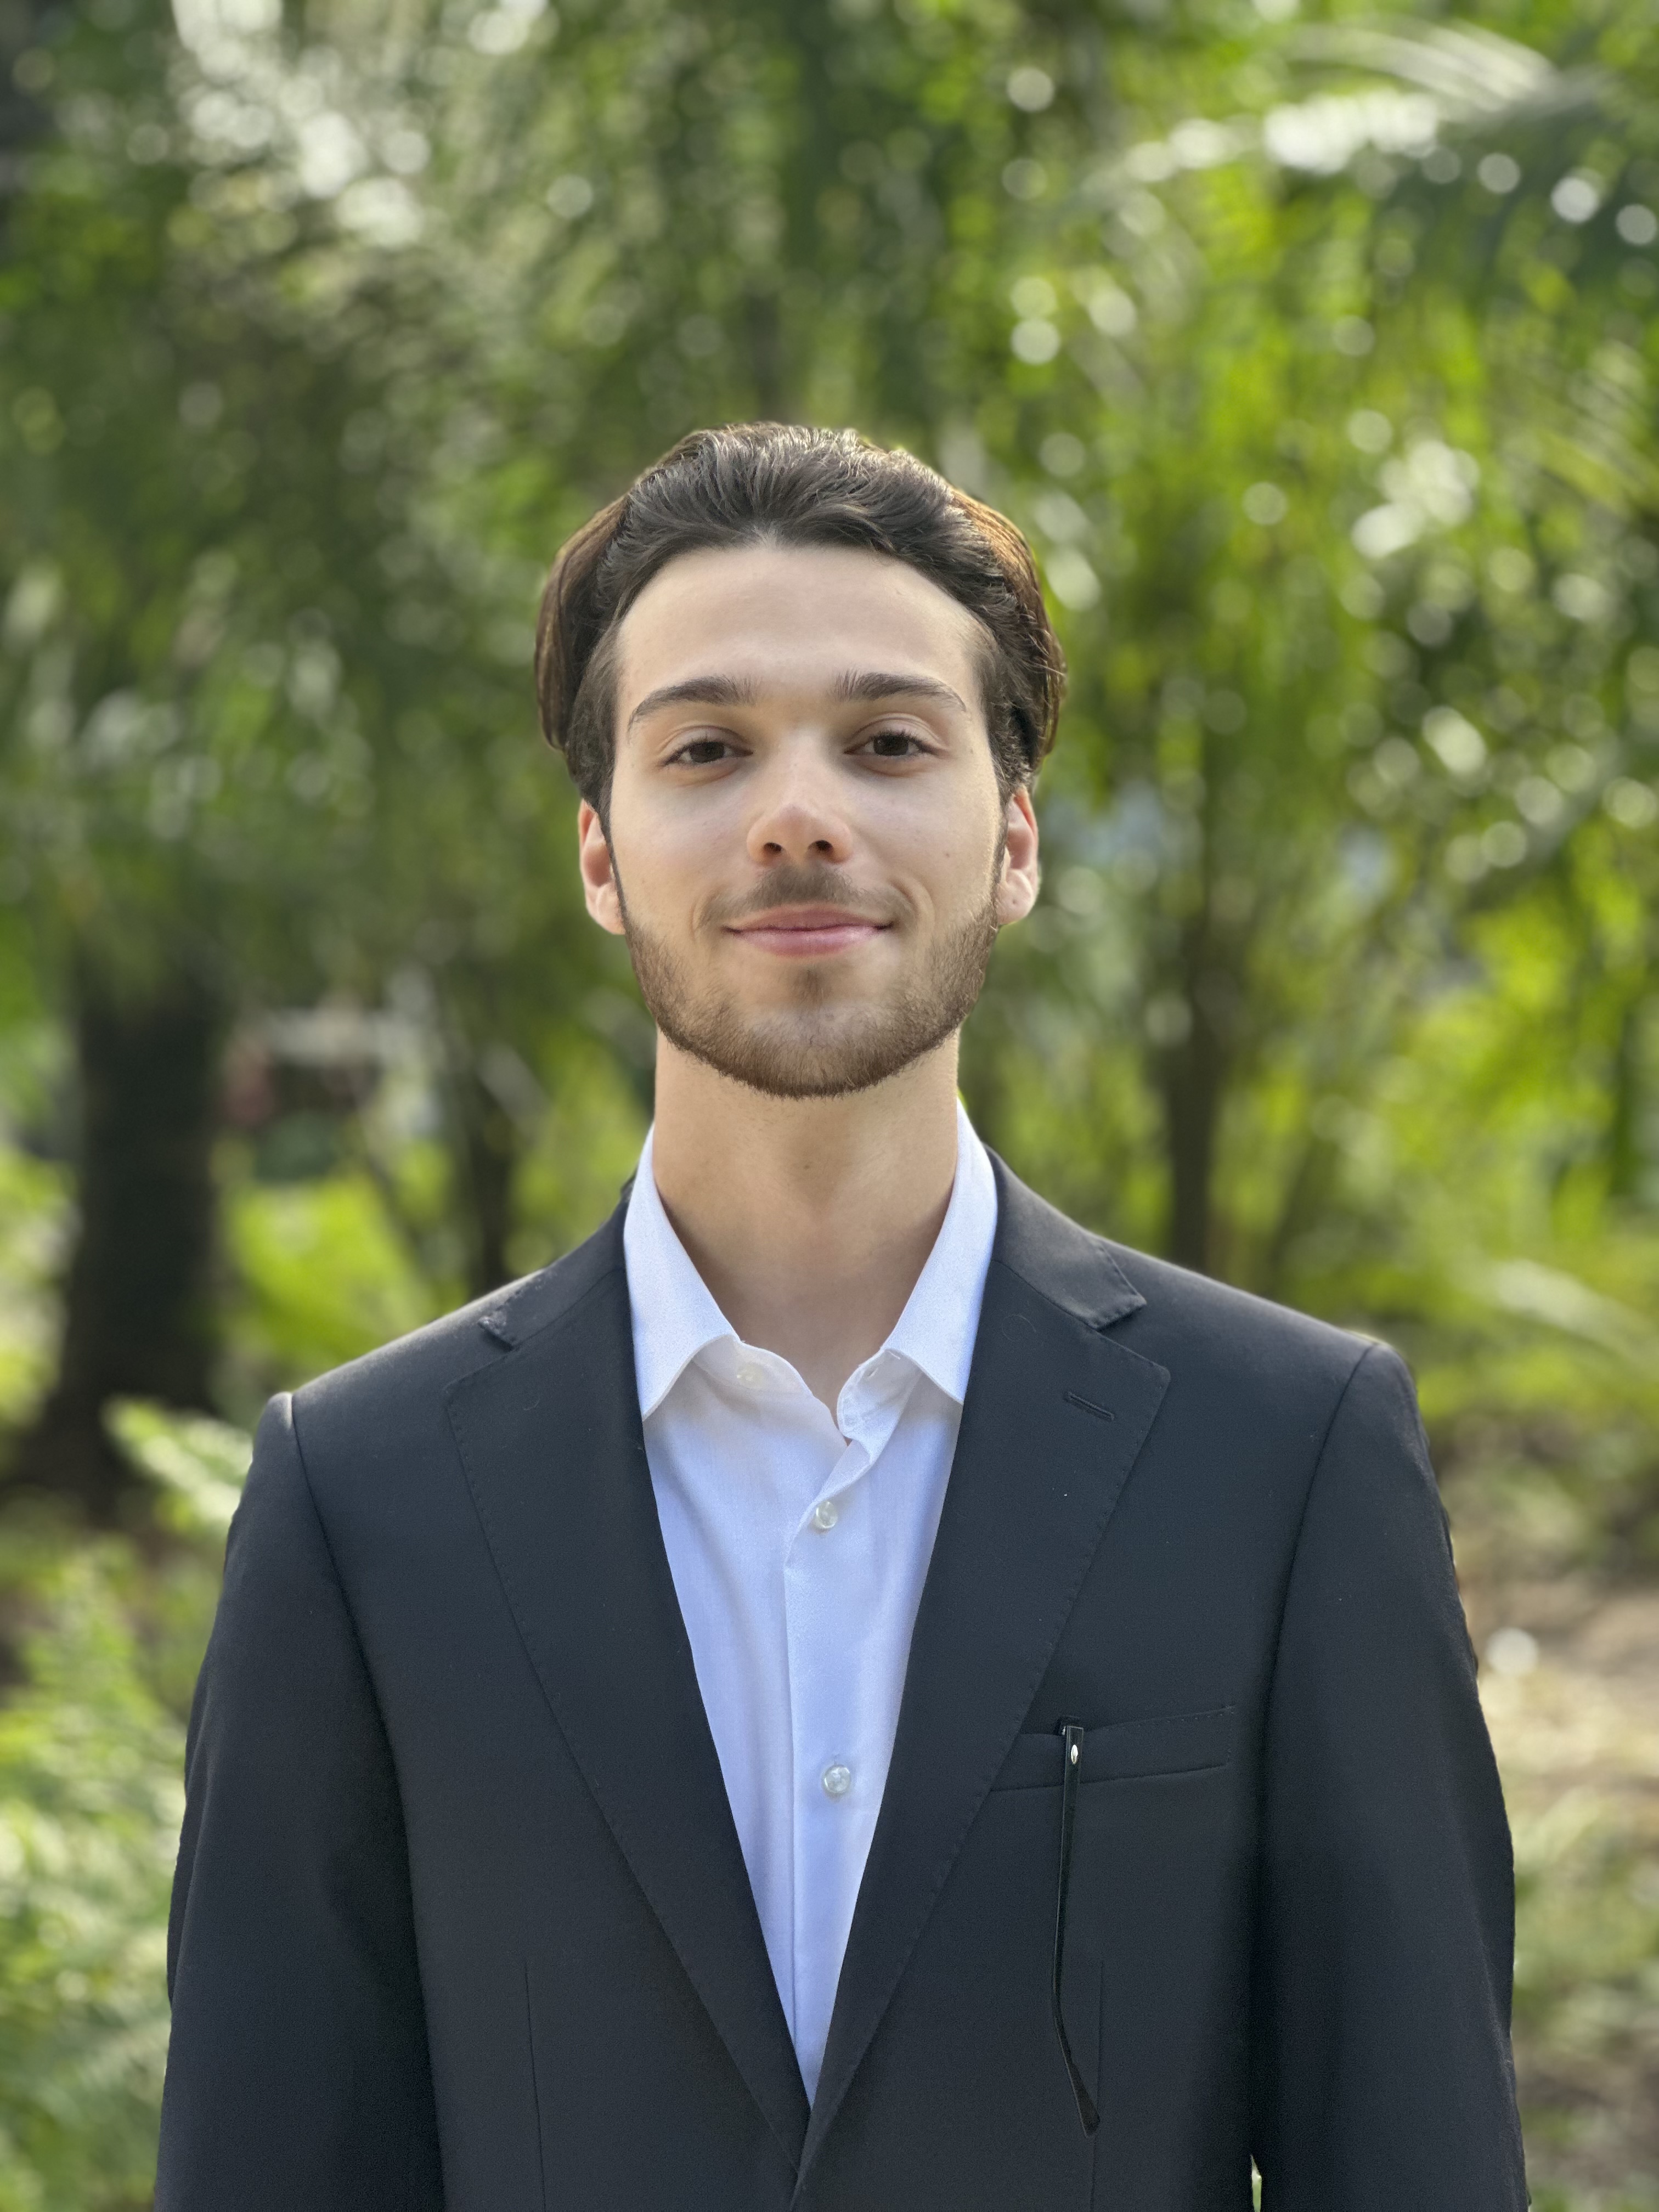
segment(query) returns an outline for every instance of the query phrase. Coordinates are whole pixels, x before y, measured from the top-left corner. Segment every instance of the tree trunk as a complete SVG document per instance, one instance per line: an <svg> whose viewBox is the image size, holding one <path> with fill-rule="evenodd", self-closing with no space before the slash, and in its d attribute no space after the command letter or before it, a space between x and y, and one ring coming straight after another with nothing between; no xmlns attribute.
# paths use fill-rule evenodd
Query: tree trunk
<svg viewBox="0 0 1659 2212"><path fill-rule="evenodd" d="M17 153L48 134L51 116L39 100L18 88L12 69L21 53L43 43L41 33L52 10L46 0L23 0L0 11L0 157L14 158ZM0 186L0 234L3 233L9 200L18 187L9 177Z"/></svg>
<svg viewBox="0 0 1659 2212"><path fill-rule="evenodd" d="M1637 996L1627 1003L1621 1015L1613 1054L1605 1146L1609 1196L1621 1201L1635 1197L1641 1183L1643 1167L1643 1032L1647 1007L1645 996Z"/></svg>
<svg viewBox="0 0 1659 2212"><path fill-rule="evenodd" d="M1218 1261L1213 1191L1216 1151L1221 1110L1235 1043L1237 992L1228 969L1219 958L1205 915L1200 912L1184 930L1176 971L1181 987L1178 996L1162 1002L1172 1011L1179 1006L1184 1027L1165 1037L1157 1070L1164 1106L1170 1191L1165 1249L1177 1264L1204 1273L1215 1273Z"/></svg>
<svg viewBox="0 0 1659 2212"><path fill-rule="evenodd" d="M58 1378L14 1462L14 1479L76 1502L98 1519L113 1518L133 1475L102 1427L106 1403L121 1395L152 1397L185 1409L210 1410L215 1332L212 1293L216 1207L211 1157L217 1119L222 1008L205 991L186 982L141 1000L120 994L84 968L79 976L76 1031L80 1098L79 1230L69 1271Z"/></svg>
<svg viewBox="0 0 1659 2212"><path fill-rule="evenodd" d="M455 1079L459 1166L463 1174L466 1201L468 1297L481 1297L512 1279L508 1249L513 1218L513 1188L521 1145L519 1128L511 1112L482 1076L471 1066L463 1066Z"/></svg>
<svg viewBox="0 0 1659 2212"><path fill-rule="evenodd" d="M1212 1190L1215 1146L1221 1096L1221 1066L1201 1016L1194 1012L1192 1030L1183 1046L1166 1055L1161 1074L1170 1183L1166 1249L1176 1264L1204 1273L1212 1272L1213 1260Z"/></svg>

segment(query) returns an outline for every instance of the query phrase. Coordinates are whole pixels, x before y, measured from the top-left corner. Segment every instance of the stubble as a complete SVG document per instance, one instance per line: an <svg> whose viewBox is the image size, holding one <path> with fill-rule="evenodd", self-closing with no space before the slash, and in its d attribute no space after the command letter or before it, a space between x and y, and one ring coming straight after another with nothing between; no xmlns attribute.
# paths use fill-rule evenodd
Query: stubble
<svg viewBox="0 0 1659 2212"><path fill-rule="evenodd" d="M642 996L659 1029L677 1048L730 1079L766 1096L792 1099L830 1098L862 1091L890 1079L942 1043L961 1026L980 996L999 928L994 907L1003 854L1000 839L983 897L969 915L925 946L889 996L877 1002L840 1004L832 963L803 963L790 978L791 1004L757 1013L726 990L696 984L686 962L639 924L617 885L628 947ZM743 902L744 918L787 906L848 906L844 890L833 869L809 866L781 870L766 885L764 902Z"/></svg>

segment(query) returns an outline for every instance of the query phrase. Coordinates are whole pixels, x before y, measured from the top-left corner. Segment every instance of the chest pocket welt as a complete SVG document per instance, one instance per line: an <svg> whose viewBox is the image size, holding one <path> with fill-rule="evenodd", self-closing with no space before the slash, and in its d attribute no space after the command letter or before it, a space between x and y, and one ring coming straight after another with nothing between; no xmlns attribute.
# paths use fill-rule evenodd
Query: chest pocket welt
<svg viewBox="0 0 1659 2212"><path fill-rule="evenodd" d="M1202 1712L1116 1723L1085 1728L1078 1773L1079 1784L1198 1772L1224 1766L1231 1761L1237 1710L1230 1705ZM1064 1752L1059 1734L1020 1734L992 1787L998 1791L1060 1786L1063 1778Z"/></svg>

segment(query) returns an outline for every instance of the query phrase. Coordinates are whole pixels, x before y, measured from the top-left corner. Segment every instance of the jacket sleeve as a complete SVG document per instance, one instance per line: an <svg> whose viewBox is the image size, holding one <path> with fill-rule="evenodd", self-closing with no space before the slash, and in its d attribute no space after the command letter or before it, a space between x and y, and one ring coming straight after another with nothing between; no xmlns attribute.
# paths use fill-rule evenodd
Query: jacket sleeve
<svg viewBox="0 0 1659 2212"><path fill-rule="evenodd" d="M1263 1855L1253 2002L1252 2138L1265 2212L1516 2212L1527 2201L1509 2038L1513 1946L1513 1862L1500 1785L1476 1692L1474 1662L1454 1577L1449 1537L1407 1372L1393 1352L1375 1346L1360 1359L1329 1427L1309 1495L1285 1601L1264 1749Z"/></svg>
<svg viewBox="0 0 1659 2212"><path fill-rule="evenodd" d="M274 1400L260 1425L246 1492L229 1534L223 1593L195 1696L187 1748L185 1814L169 1926L168 1976L173 2014L161 2124L155 2212L441 2212L442 2196L402 1817L392 1762L372 1686L302 1463L290 1399Z"/></svg>

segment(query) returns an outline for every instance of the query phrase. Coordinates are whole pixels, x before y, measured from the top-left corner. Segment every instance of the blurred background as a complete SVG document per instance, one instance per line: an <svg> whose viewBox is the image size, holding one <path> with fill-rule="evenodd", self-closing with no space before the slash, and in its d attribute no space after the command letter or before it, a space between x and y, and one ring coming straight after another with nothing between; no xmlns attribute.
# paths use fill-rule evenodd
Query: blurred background
<svg viewBox="0 0 1659 2212"><path fill-rule="evenodd" d="M1659 46L1650 0L1516 0L1378 15L1332 0L174 0L0 3L0 2212L110 2212L147 2205L166 2028L162 1935L186 1710L251 1427L263 1398L567 1249L610 1209L648 1120L653 1036L617 951L580 913L569 788L536 737L527 665L538 586L561 537L690 426L758 415L860 425L1007 509L1033 538L1072 661L1070 706L1041 794L1049 866L1037 915L1004 942L968 1037L964 1089L979 1127L1025 1178L1087 1224L1398 1344L1419 1377L1515 1825L1521 1897L1516 2029L1535 2199L1542 2212L1659 2206Z"/></svg>

